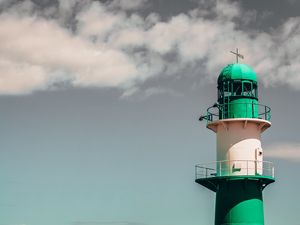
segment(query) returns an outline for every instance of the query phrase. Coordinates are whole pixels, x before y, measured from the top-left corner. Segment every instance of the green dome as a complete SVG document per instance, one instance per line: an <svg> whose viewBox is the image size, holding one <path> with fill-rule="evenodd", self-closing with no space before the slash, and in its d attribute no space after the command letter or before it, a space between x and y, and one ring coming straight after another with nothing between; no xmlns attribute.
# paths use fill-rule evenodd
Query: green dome
<svg viewBox="0 0 300 225"><path fill-rule="evenodd" d="M218 78L218 83L222 83L225 80L246 80L257 81L256 73L254 72L252 68L245 64L230 64L224 68L221 72Z"/></svg>

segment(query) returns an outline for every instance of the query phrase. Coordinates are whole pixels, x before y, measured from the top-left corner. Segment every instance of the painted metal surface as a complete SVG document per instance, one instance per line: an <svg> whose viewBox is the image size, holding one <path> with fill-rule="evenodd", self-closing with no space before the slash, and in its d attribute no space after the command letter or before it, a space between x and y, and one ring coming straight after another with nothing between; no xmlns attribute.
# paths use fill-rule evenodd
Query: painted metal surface
<svg viewBox="0 0 300 225"><path fill-rule="evenodd" d="M207 119L207 127L216 133L217 149L217 161L213 163L204 165L196 165L195 169L196 177L195 181L200 184L216 193L215 225L264 225L263 201L262 192L268 184L275 182L274 173L274 168L272 163L263 161L263 150L261 144L261 133L271 126L270 120L271 116L271 109L267 106L258 104L258 86L256 74L248 65L236 63L226 66L221 72L218 78L218 102L208 109L206 115L200 117L200 120Z"/></svg>
<svg viewBox="0 0 300 225"><path fill-rule="evenodd" d="M243 175L235 176L229 175L231 176L212 176L205 178L201 178L195 179L195 182L205 187L214 192L217 192L219 188L220 183L224 182L225 181L230 183L232 181L238 180L242 180L249 181L247 180L255 181L259 187L263 190L268 185L274 182L275 182L275 178L270 176L254 175Z"/></svg>
<svg viewBox="0 0 300 225"><path fill-rule="evenodd" d="M217 161L226 161L229 163L222 165L231 168L235 168L235 173L241 175L245 172L243 168L248 168L247 163L253 164L252 167L257 166L260 168L260 170L256 171L261 173L261 166L258 166L259 161L263 161L263 151L261 145L261 131L258 127L254 120L246 124L241 121L236 121L232 120L232 121L225 124L220 122L217 127L216 137L217 145ZM257 158L257 151L261 152L259 158Z"/></svg>
<svg viewBox="0 0 300 225"><path fill-rule="evenodd" d="M240 101L235 101L235 102L228 104L216 104L208 108L206 112L206 115L200 117L200 121L204 119L207 121L207 124L218 120L240 118L247 119L245 118L254 119L260 119L268 121L270 121L271 117L271 111L270 107L261 104L257 104L253 101L248 102L243 101L239 102ZM230 109L234 109L233 111Z"/></svg>
<svg viewBox="0 0 300 225"><path fill-rule="evenodd" d="M258 87L256 75L254 71L248 66L244 64L231 64L224 68L218 78L218 89L219 119L234 118L258 118Z"/></svg>
<svg viewBox="0 0 300 225"><path fill-rule="evenodd" d="M215 222L215 225L263 225L264 223L263 201L262 190L259 184L257 186L257 182L253 180L233 180L230 182L223 180L219 185L216 194Z"/></svg>
<svg viewBox="0 0 300 225"><path fill-rule="evenodd" d="M235 122L239 122L240 124L246 128L248 124L253 123L255 123L260 131L260 133L262 133L267 129L271 127L271 122L263 119L247 118L230 118L232 119L214 120L207 123L207 128L211 130L216 133L219 126L221 124L226 127L228 126L228 124Z"/></svg>
<svg viewBox="0 0 300 225"><path fill-rule="evenodd" d="M255 72L254 72L252 68L245 64L242 64L237 63L233 64L230 64L223 68L218 78L218 84L223 82L225 80L230 80L228 79L235 80L248 80L257 81L257 77Z"/></svg>
<svg viewBox="0 0 300 225"><path fill-rule="evenodd" d="M226 111L226 107L221 108L219 109L225 111L225 113L222 112L222 114L225 114L223 118L219 118L219 119L232 118L258 118L258 102L256 99L252 99L238 98L240 99L235 99L229 102L227 109L227 113Z"/></svg>

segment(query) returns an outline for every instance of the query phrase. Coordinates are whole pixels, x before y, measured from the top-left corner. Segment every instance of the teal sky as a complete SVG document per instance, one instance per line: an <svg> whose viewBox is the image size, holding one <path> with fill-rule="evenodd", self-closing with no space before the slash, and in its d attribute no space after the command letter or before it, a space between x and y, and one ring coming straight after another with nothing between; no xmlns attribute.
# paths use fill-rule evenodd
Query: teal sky
<svg viewBox="0 0 300 225"><path fill-rule="evenodd" d="M258 71L260 103L272 107L272 127L263 134L262 144L266 154L265 160L275 162L276 182L264 190L265 225L297 224L300 219L300 197L298 189L300 182L297 178L300 164L299 123L297 119L299 91L299 75L292 73L298 68L299 58L295 58L295 67L287 66L299 48L299 4L294 1L281 5L279 0L267 6L259 1L244 2L228 1L222 7L238 3L233 9L243 12L251 12L258 20L246 22L224 16L224 22L237 24L233 31L243 37L225 45L216 40L215 45L219 53L215 55L210 49L206 52L210 56L188 55L185 50L177 54L174 48L156 53L162 57L155 64L169 64L166 69L140 67L140 61L134 64L139 74L144 70L148 77L139 78L123 73L120 83L110 81L119 74L112 70L108 78L95 78L95 74L85 80L83 69L75 67L77 60L56 62L50 57L38 54L38 60L22 52L17 52L12 45L10 53L0 44L0 123L0 225L201 225L214 224L214 194L194 182L194 166L198 163L215 161L215 134L205 128L205 124L198 121L199 116L216 101L216 78L220 70L234 59L228 52L237 48L231 44L243 41L253 44L251 36L255 33L259 47L264 44L270 51L261 56L254 45L255 52L272 68L264 67L255 60L256 55L246 55L244 61ZM153 12L161 16L161 21L171 25L170 18L197 8L204 9L212 14L198 16L217 26L216 30L220 29L219 19L214 19L214 5L193 1L154 1L136 1L138 5L124 1L113 1L119 6L111 6L106 2L100 1L108 10L135 12L143 17ZM49 8L58 6L50 1L31 1L31 7L36 17L34 23L41 18L66 25L65 30L72 30L74 15L66 13L69 17L63 23L60 14L51 14ZM30 17L21 1L0 1L1 15L7 21ZM276 39L284 38L275 32L292 18L294 33L290 33L286 42L286 58L272 56L281 48ZM24 67L19 71L6 67L5 60ZM144 45L146 55L157 49L148 43ZM87 60L87 66L92 70L102 70ZM176 48L184 48L180 40L176 40ZM290 10L277 14L283 6ZM46 8L51 15L47 17L43 14ZM152 60L156 57L146 56L145 60ZM202 21L188 22L192 26ZM0 28L0 40L5 37ZM126 54L132 55L132 50L126 49ZM120 73L129 68L125 64ZM5 71L13 78L6 78ZM28 39L24 38L24 50ZM34 78L28 72L36 73ZM251 53L251 49L246 49L246 53ZM27 65L39 67L33 69ZM263 40L270 40L269 45ZM24 62L17 61L24 57ZM120 66L107 63L113 67ZM290 41L295 47L289 45Z"/></svg>

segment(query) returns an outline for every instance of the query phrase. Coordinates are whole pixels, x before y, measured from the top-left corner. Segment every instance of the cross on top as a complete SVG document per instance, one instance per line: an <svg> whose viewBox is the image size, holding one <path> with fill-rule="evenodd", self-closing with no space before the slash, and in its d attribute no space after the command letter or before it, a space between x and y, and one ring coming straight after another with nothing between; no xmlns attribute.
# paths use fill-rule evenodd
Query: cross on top
<svg viewBox="0 0 300 225"><path fill-rule="evenodd" d="M231 51L229 52L235 55L236 55L236 63L238 63L238 60L239 58L244 59L244 56L240 54L239 55L238 49L237 47L236 52Z"/></svg>

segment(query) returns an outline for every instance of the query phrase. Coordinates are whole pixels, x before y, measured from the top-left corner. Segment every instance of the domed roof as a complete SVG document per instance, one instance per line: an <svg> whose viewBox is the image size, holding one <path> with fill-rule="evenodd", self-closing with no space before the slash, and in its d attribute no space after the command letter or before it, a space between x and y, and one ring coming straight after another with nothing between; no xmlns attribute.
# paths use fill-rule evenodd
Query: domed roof
<svg viewBox="0 0 300 225"><path fill-rule="evenodd" d="M248 80L257 81L256 73L254 72L252 68L245 64L229 64L222 70L218 78L218 83L222 83L225 80Z"/></svg>

